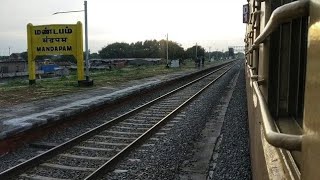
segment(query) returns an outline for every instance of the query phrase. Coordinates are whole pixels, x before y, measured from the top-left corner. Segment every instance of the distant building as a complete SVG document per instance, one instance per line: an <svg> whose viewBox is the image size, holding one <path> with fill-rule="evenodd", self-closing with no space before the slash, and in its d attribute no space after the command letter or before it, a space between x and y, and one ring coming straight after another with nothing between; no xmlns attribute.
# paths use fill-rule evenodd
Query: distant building
<svg viewBox="0 0 320 180"><path fill-rule="evenodd" d="M175 68L181 67L180 66L180 60L178 59L174 60L171 60L170 67Z"/></svg>
<svg viewBox="0 0 320 180"><path fill-rule="evenodd" d="M160 64L161 62L161 58L133 58L129 59L126 59L128 63L128 65L140 66L143 65L153 65Z"/></svg>
<svg viewBox="0 0 320 180"><path fill-rule="evenodd" d="M234 58L234 48L230 48L229 46L228 51L228 55L230 58Z"/></svg>
<svg viewBox="0 0 320 180"><path fill-rule="evenodd" d="M128 65L138 66L145 65L154 65L162 63L160 58L123 58L121 59L90 59L90 68L93 69L105 69L120 68L124 67Z"/></svg>
<svg viewBox="0 0 320 180"><path fill-rule="evenodd" d="M20 53L12 53L9 57L8 59L0 60L0 72L1 74L8 73L12 73L23 72L27 71L27 61L22 58Z"/></svg>

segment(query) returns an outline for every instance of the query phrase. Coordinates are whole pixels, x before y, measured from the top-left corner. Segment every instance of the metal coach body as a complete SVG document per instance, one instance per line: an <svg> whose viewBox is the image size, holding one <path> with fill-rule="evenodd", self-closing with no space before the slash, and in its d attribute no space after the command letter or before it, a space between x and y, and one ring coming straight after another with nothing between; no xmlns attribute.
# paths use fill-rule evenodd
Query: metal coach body
<svg viewBox="0 0 320 180"><path fill-rule="evenodd" d="M246 81L250 138L250 147L253 177L255 179L319 179L320 175L319 167L320 163L320 48L320 0L249 0L246 7L248 19L245 38L246 48Z"/></svg>

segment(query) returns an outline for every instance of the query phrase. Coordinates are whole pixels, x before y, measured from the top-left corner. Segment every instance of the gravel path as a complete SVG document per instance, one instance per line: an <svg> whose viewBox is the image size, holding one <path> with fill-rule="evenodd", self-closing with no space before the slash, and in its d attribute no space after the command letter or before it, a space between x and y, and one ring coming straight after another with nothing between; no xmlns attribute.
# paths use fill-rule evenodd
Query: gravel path
<svg viewBox="0 0 320 180"><path fill-rule="evenodd" d="M162 136L154 136L159 140L150 140L146 143L153 144L153 146L141 147L135 150L129 157L125 159L117 166L115 171L107 174L103 179L113 180L120 179L166 179L180 179L179 175L181 170L180 167L187 165L192 161L193 149L194 144L198 139L202 130L205 126L209 118L211 118L212 111L219 107L220 100L225 94L224 88L228 85L232 78L236 75L240 68L234 67L227 75L222 77L217 83L202 94L175 118L173 119L174 123L174 126Z"/></svg>
<svg viewBox="0 0 320 180"><path fill-rule="evenodd" d="M216 149L213 155L213 159L210 164L210 168L209 179L219 180L234 179L251 179L251 166L250 162L249 141L249 137L247 117L247 110L245 85L245 81L244 68L242 64L240 72L239 78L228 108L223 127L221 132L220 139L221 140L220 144Z"/></svg>

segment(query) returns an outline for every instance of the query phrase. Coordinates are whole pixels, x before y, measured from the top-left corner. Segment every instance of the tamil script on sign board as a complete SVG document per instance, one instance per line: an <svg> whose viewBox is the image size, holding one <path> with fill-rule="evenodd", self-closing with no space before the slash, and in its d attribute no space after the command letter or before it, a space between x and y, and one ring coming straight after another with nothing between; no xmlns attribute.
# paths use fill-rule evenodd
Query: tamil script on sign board
<svg viewBox="0 0 320 180"><path fill-rule="evenodd" d="M35 83L36 77L36 65L35 60L38 55L73 55L77 60L77 71L78 81L84 80L83 53L82 30L82 26L81 22L77 22L77 24L65 24L45 25L33 26L30 22L27 26L28 52L28 61L29 83Z"/></svg>
<svg viewBox="0 0 320 180"><path fill-rule="evenodd" d="M74 49L75 51L77 41L76 36L76 26L74 25L49 25L45 26L32 26L31 35L32 33L32 39L31 39L33 50L32 48L33 54L41 55L50 54L56 55L54 54L69 55L74 55Z"/></svg>

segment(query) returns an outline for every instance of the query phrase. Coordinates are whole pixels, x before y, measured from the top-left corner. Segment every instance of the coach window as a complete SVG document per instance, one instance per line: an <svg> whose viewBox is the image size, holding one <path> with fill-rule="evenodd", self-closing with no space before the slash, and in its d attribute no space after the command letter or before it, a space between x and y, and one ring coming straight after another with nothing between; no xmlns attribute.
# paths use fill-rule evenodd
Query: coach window
<svg viewBox="0 0 320 180"><path fill-rule="evenodd" d="M304 92L306 68L306 61L308 18L306 17L300 17L286 23L281 24L277 30L271 34L270 39L269 73L268 92L268 103L269 109L281 132L292 134L301 134L302 132L304 100ZM291 1L284 2L276 1L271 1L271 9L273 10L282 5ZM298 166L299 166L299 155L294 156Z"/></svg>
<svg viewBox="0 0 320 180"><path fill-rule="evenodd" d="M307 17L303 17L292 20L291 22L282 24L276 31L271 34L270 39L270 46L269 69L269 77L270 75L268 91L270 95L268 99L269 108L271 113L275 119L286 117L296 120L302 128L303 100L304 102L304 88L306 68L307 31ZM271 3L271 7L273 10L281 5L278 1L272 1L275 3Z"/></svg>

